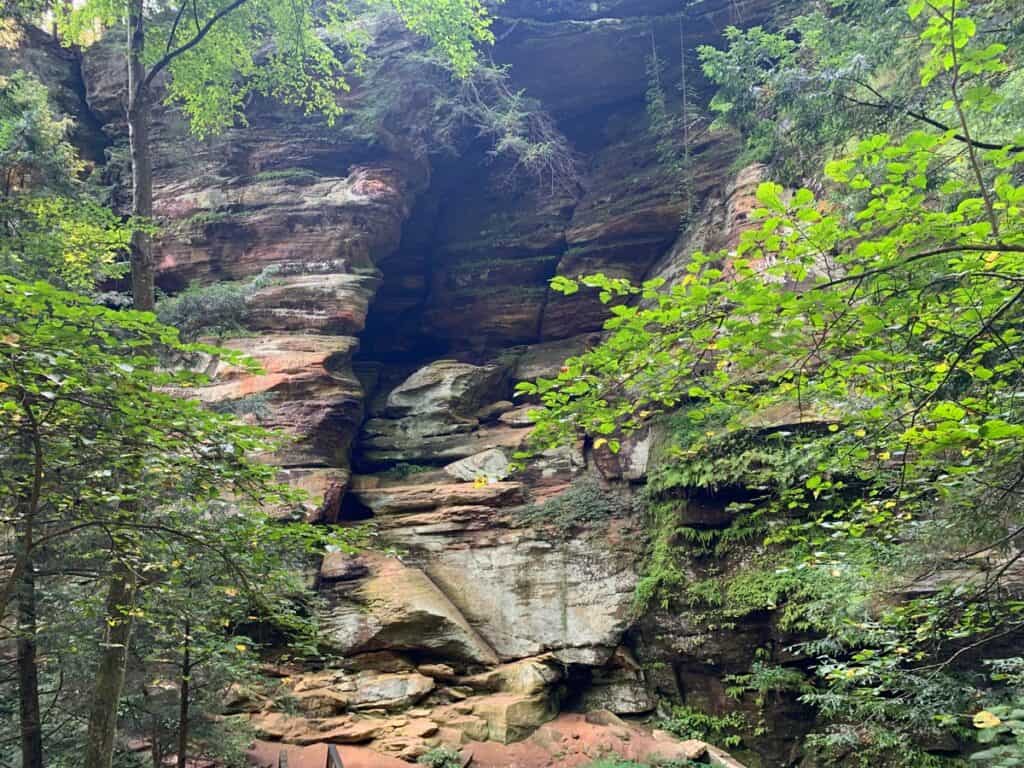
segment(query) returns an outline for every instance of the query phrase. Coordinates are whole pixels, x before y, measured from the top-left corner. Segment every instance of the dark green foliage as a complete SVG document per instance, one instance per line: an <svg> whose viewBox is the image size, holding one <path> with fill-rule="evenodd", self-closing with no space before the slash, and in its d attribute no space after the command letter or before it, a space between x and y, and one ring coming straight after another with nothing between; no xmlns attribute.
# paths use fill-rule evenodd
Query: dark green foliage
<svg viewBox="0 0 1024 768"><path fill-rule="evenodd" d="M405 479L420 474L438 470L435 466L403 462L399 462L380 474L397 479Z"/></svg>
<svg viewBox="0 0 1024 768"><path fill-rule="evenodd" d="M251 295L272 281L277 271L273 268L267 268L253 280L242 282L218 282L206 285L194 283L185 290L170 297L161 298L157 303L156 314L161 323L177 328L184 339L192 341L203 335L209 335L221 338L230 335L244 332L244 322L248 314L248 300Z"/></svg>
<svg viewBox="0 0 1024 768"><path fill-rule="evenodd" d="M0 183L4 196L20 190L45 188L52 191L69 192L83 167L74 148L66 139L71 120L56 115L44 85L31 75L20 71L4 77L0 83L0 168L2 172Z"/></svg>
<svg viewBox="0 0 1024 768"><path fill-rule="evenodd" d="M200 715L214 713L227 686L256 666L262 626L293 642L297 655L315 652L312 604L301 576L307 556L327 545L348 546L349 533L278 522L269 512L296 504L295 493L274 483L274 468L251 461L248 456L275 448L274 436L172 394L206 382L190 371L161 368L160 357L214 355L251 371L251 363L230 350L181 343L176 330L156 323L149 313L110 310L41 282L27 283L0 276L0 499L8 528L0 555L6 567L0 577L0 616L25 599L26 574L31 573L37 620L34 632L43 690L60 689L47 714L43 745L56 766L81 751L83 703L90 699L99 661L110 650L96 627L133 626L125 718L140 707L154 715L174 709L174 686L182 680L186 648L192 653L186 677L195 681L196 754L234 743ZM105 587L123 574L130 567L128 619L105 608ZM5 744L15 724L4 717L0 722ZM5 677L0 700L17 700ZM158 707L149 687L171 699Z"/></svg>
<svg viewBox="0 0 1024 768"><path fill-rule="evenodd" d="M127 247L130 230L112 212L102 206L93 190L80 179L86 169L66 136L71 121L56 115L43 84L23 71L0 78L0 272L28 280L45 279L61 287L88 293L102 281L124 274L124 264L118 262Z"/></svg>
<svg viewBox="0 0 1024 768"><path fill-rule="evenodd" d="M979 729L978 740L984 747L971 756L972 763L997 768L1012 768L1024 764L1024 691L1021 686L1024 681L1024 658L1014 657L989 663L992 680L1001 686L999 698L988 708L974 715L971 723Z"/></svg>
<svg viewBox="0 0 1024 768"><path fill-rule="evenodd" d="M146 6L142 30L145 36L144 71L151 75L166 70L165 98L184 112L195 135L205 138L245 122L244 106L257 94L303 110L306 115L321 114L330 125L343 113L337 95L349 90L352 76L361 72L370 38L362 24L352 22L357 9L340 0L322 4L252 0L232 6L209 0L198 0L189 7L195 24L186 24L165 5ZM493 42L489 16L481 5L470 0L440 5L432 3L393 3L388 6L406 28L429 42L438 57L459 77L468 76L478 61L477 45ZM103 0L87 0L72 6L53 8L61 35L67 42L86 43L98 27L111 28L123 20L128 4Z"/></svg>
<svg viewBox="0 0 1024 768"><path fill-rule="evenodd" d="M651 471L647 493L660 498L679 492L699 490L715 493L732 488L745 490L755 498L766 496L792 486L815 467L820 452L828 448L822 445L819 433L826 430L825 424L812 424L798 430L792 428L769 430L748 429L731 431L723 429L733 417L744 418L741 413L722 412L711 422L697 409L680 411L666 419L665 428L669 436L661 459Z"/></svg>
<svg viewBox="0 0 1024 768"><path fill-rule="evenodd" d="M155 312L160 322L178 328L184 339L194 340L204 334L222 337L242 330L242 324L247 314L246 298L249 293L248 284L233 282L219 282L207 285L193 284L179 294L158 300Z"/></svg>
<svg viewBox="0 0 1024 768"><path fill-rule="evenodd" d="M914 0L903 8L870 1L833 4L830 13L849 15L850 27L816 14L798 19L795 36L735 32L727 55L708 54L705 61L723 88L717 107L775 160L793 160L788 178L803 176L803 165L841 148L813 189L760 183L751 227L729 253L692 253L685 275L636 284L606 275L552 279L552 288L566 294L592 287L611 310L604 342L566 361L557 377L518 384L518 390L541 401L531 438L536 449L587 437L618 452L622 436L682 407L689 421L650 481L651 549L639 602L684 609L705 627L724 627L752 612L764 613L783 632L809 639L793 650L811 666L810 689L770 658L736 678L741 694L797 696L820 713L808 743L818 764L902 768L961 764L974 734L1000 726L970 721L983 704L1012 708L1015 693L988 682L979 668L979 659L1001 660L1024 626L1020 582L1008 576L1018 561L1024 506L1020 492L1024 427L1021 319L1024 315L1024 219L1020 125L1005 118L1020 108L1020 43L1013 3L956 4L951 0ZM854 95L844 74L826 91L801 69L854 65L861 46L868 86L877 98L899 100L889 131L857 139L840 101ZM726 494L730 519L683 525L687 505ZM991 737L1014 749L1014 725ZM890 13L905 14L891 30L883 25ZM803 156L786 148L789 140L811 150ZM803 77L810 91L785 91Z"/></svg>
<svg viewBox="0 0 1024 768"><path fill-rule="evenodd" d="M423 154L435 152L457 152L476 137L486 141L490 154L504 170L510 184L522 176L551 190L575 194L579 178L572 149L553 121L536 101L511 85L508 69L490 62L481 62L466 78L457 77L449 64L435 54L408 49L391 58L369 65L366 72L367 87L374 97L355 109L353 129L358 135L378 141L388 131L399 132ZM410 117L425 113L424 118L411 123ZM425 111L422 106L425 98L429 106Z"/></svg>
<svg viewBox="0 0 1024 768"><path fill-rule="evenodd" d="M655 606L667 608L691 580L685 565L687 550L680 541L681 532L684 527L679 523L676 511L670 504L648 505L648 550L642 574L637 584L634 603L639 613Z"/></svg>
<svg viewBox="0 0 1024 768"><path fill-rule="evenodd" d="M430 768L462 768L463 761L457 750L444 746L440 746L431 749L423 755L418 758L417 764L428 766Z"/></svg>
<svg viewBox="0 0 1024 768"><path fill-rule="evenodd" d="M781 598L794 586L769 563L755 569L758 558L747 559L743 571L734 578L724 579L715 573L729 558L759 545L768 532L772 509L780 513L787 490L798 484L815 465L815 457L822 446L793 432L719 431L683 411L661 422L667 435L649 471L648 482L643 491L650 541L645 567L637 587L636 604L639 610L656 604L666 608L677 597L690 605L718 611L717 624L722 624L757 610L773 610L782 602ZM722 503L727 522L714 525L681 524L696 496L706 496L723 491L740 492L735 499ZM701 560L705 573L699 577L686 566L695 559Z"/></svg>
<svg viewBox="0 0 1024 768"><path fill-rule="evenodd" d="M958 128L955 112L942 95L919 88L918 58L907 48L918 32L903 3L890 0L829 0L812 6L796 5L795 15L779 18L770 28L726 29L726 48L700 47L699 54L704 72L719 88L710 105L720 123L740 130L746 142L746 150L739 162L768 161L781 179L796 184L816 172L824 154L841 149L851 137L881 131L898 132L916 128L927 129L933 121L950 128ZM971 12L985 32L985 43L1008 44L1012 57L1019 57L1023 40L1020 4L1011 0L971 3ZM997 143L1011 139L1020 129L1022 84L1016 74L1000 84L1005 99L975 119L981 136Z"/></svg>
<svg viewBox="0 0 1024 768"><path fill-rule="evenodd" d="M532 504L520 509L516 516L522 525L550 525L564 532L568 532L603 522L614 516L628 514L633 510L633 501L622 493L604 488L595 478L587 476L574 481L567 490L538 504Z"/></svg>
<svg viewBox="0 0 1024 768"><path fill-rule="evenodd" d="M291 168L279 170L259 172L253 177L255 181L262 182L280 181L286 183L302 184L315 182L322 176L312 169L302 168Z"/></svg>
<svg viewBox="0 0 1024 768"><path fill-rule="evenodd" d="M196 233L200 233L204 231L206 227L231 220L231 216L229 212L221 210L206 210L195 214L183 220L180 225L185 229Z"/></svg>
<svg viewBox="0 0 1024 768"><path fill-rule="evenodd" d="M759 713L758 722L753 731L755 735L763 735L770 732L771 724L767 719L766 707L771 703L783 701L784 697L811 693L815 690L813 683L806 673L798 668L785 666L772 662L770 651L762 648L758 650L748 672L743 674L728 675L723 680L728 686L726 690L729 696L739 701L751 695Z"/></svg>
<svg viewBox="0 0 1024 768"><path fill-rule="evenodd" d="M658 726L682 739L695 739L726 747L736 747L742 742L739 733L750 726L743 715L735 712L723 715L712 715L691 707L677 705L673 707L669 716L659 720Z"/></svg>

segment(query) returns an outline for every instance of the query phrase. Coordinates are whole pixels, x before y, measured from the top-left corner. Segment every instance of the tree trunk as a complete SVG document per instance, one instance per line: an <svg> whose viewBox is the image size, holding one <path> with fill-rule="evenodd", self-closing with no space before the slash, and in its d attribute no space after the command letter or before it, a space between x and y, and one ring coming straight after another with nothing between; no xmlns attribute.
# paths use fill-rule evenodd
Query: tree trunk
<svg viewBox="0 0 1024 768"><path fill-rule="evenodd" d="M155 712L151 717L151 743L150 750L151 760L153 768L161 768L163 763L163 755L161 743L161 733L159 717Z"/></svg>
<svg viewBox="0 0 1024 768"><path fill-rule="evenodd" d="M190 651L190 622L186 620L184 628L185 634L183 657L182 661L179 691L179 711L177 761L177 768L186 768L189 737L189 719L190 715L189 706L191 666Z"/></svg>
<svg viewBox="0 0 1024 768"><path fill-rule="evenodd" d="M12 599L16 598L18 589L21 582L22 575L26 568L27 564L27 557L22 553L16 552L13 565L6 575L6 578L0 591L0 618L5 617L7 614L9 605Z"/></svg>
<svg viewBox="0 0 1024 768"><path fill-rule="evenodd" d="M149 142L149 104L143 60L144 30L143 0L129 0L129 13L127 34L128 70L128 101L127 116L132 177L132 215L145 225L151 220L153 211L152 186L152 166ZM152 311L154 307L154 269L151 237L147 232L137 231L132 234L131 253L131 277L134 308L143 311Z"/></svg>
<svg viewBox="0 0 1024 768"><path fill-rule="evenodd" d="M27 566L21 574L18 595L17 628L17 661L19 688L21 749L22 753L21 764L23 768L43 768L42 725L39 701L36 634L36 597L34 568L30 556ZM30 516L26 522L21 547L27 552L32 546L32 521Z"/></svg>
<svg viewBox="0 0 1024 768"><path fill-rule="evenodd" d="M104 637L101 649L99 667L96 675L88 727L85 756L83 763L83 768L111 768L117 725L118 707L124 683L128 647L132 628L132 610L136 589L135 576L126 565L118 559L113 566L106 604Z"/></svg>
<svg viewBox="0 0 1024 768"><path fill-rule="evenodd" d="M36 595L33 550L35 546L35 526L41 500L45 461L38 423L34 409L28 401L23 401L22 408L29 431L26 436L33 456L33 474L30 494L23 508L24 513L17 538L15 571L11 576L18 597L16 654L19 685L19 703L22 768L43 768L42 725L39 702L36 633Z"/></svg>

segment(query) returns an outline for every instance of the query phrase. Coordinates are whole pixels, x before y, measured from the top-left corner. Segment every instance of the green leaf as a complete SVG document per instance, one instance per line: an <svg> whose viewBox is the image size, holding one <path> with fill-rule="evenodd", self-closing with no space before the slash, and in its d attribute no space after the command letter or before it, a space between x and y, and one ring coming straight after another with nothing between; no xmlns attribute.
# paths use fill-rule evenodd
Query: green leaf
<svg viewBox="0 0 1024 768"><path fill-rule="evenodd" d="M944 420L951 421L959 421L966 415L966 411L955 403L949 402L941 402L932 409L931 416L933 420L940 421Z"/></svg>

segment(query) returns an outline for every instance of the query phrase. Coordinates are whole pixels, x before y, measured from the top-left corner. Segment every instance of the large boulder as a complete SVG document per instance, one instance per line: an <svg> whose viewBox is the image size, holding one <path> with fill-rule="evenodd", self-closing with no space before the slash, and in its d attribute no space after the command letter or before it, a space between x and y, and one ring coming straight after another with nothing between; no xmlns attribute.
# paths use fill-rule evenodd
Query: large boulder
<svg viewBox="0 0 1024 768"><path fill-rule="evenodd" d="M409 561L418 564L445 593L502 659L516 659L551 652L562 662L601 666L611 656L631 622L637 563L640 557L639 542L628 520L613 521L585 536L563 537L522 529L504 529L494 524L485 528L468 527L416 533L401 529L388 529L382 536L409 549Z"/></svg>
<svg viewBox="0 0 1024 768"><path fill-rule="evenodd" d="M502 446L515 447L522 441L526 431L501 425L481 430L477 414L483 406L503 399L508 388L508 371L503 365L476 365L450 360L439 360L417 370L388 393L383 403L363 426L360 438L360 458L369 465L403 462L407 463L444 464Z"/></svg>
<svg viewBox="0 0 1024 768"><path fill-rule="evenodd" d="M494 365L479 366L452 360L438 360L416 371L389 393L382 416L393 418L439 415L453 419L463 418L475 424L474 415L482 405L497 399L494 394L500 394L505 381L506 373L501 367Z"/></svg>
<svg viewBox="0 0 1024 768"><path fill-rule="evenodd" d="M322 673L305 675L290 682L291 693L298 707L309 716L327 717L351 710L384 709L388 710L407 709L426 697L436 687L432 679L416 672L394 673L363 672L354 674L332 671Z"/></svg>
<svg viewBox="0 0 1024 768"><path fill-rule="evenodd" d="M494 482L506 479L512 473L509 458L503 450L497 448L493 448L449 464L444 468L446 473L458 480L471 481L481 478L489 482Z"/></svg>
<svg viewBox="0 0 1024 768"><path fill-rule="evenodd" d="M563 678L563 667L554 656L544 656L525 659L505 664L475 675L458 679L459 684L477 690L525 695L537 695L549 690Z"/></svg>
<svg viewBox="0 0 1024 768"><path fill-rule="evenodd" d="M380 650L411 650L457 660L465 664L495 664L498 660L496 653L470 625L458 609L422 570L404 565L395 558L369 554L365 556L371 570L370 575L354 582L333 582L323 590L327 605L322 616L322 626L325 642L338 653L349 654Z"/></svg>
<svg viewBox="0 0 1024 768"><path fill-rule="evenodd" d="M523 739L532 733L536 728L557 716L557 706L551 695L544 693L532 695L502 693L484 697L474 701L473 714L487 723L488 739L505 744Z"/></svg>

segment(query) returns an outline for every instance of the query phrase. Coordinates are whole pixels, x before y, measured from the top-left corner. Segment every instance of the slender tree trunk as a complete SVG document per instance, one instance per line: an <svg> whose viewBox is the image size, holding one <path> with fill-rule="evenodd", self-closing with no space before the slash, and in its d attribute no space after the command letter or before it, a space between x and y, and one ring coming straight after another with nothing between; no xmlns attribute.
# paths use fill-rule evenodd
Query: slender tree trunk
<svg viewBox="0 0 1024 768"><path fill-rule="evenodd" d="M27 557L22 552L16 552L12 568L8 571L2 589L0 589L0 618L7 615L9 605L12 599L16 597L17 591L20 584L22 575L27 565Z"/></svg>
<svg viewBox="0 0 1024 768"><path fill-rule="evenodd" d="M160 738L161 734L158 714L154 712L151 718L151 744L150 751L153 768L161 768L163 761L163 756Z"/></svg>
<svg viewBox="0 0 1024 768"><path fill-rule="evenodd" d="M683 182L686 205L686 215L688 219L692 216L694 207L693 198L693 170L691 166L690 143L690 122L689 93L687 71L685 26L683 16L680 16L680 52L681 96L682 100L681 111L683 142Z"/></svg>
<svg viewBox="0 0 1024 768"><path fill-rule="evenodd" d="M118 560L113 566L106 603L104 635L94 687L88 729L83 768L111 768L117 725L118 707L124 683L128 648L132 627L132 617L131 613L136 591L136 579L126 564Z"/></svg>
<svg viewBox="0 0 1024 768"><path fill-rule="evenodd" d="M177 768L186 768L189 737L189 728L190 706L189 700L190 692L191 661L190 656L190 623L187 619L184 627L185 637L179 691L179 712L177 762Z"/></svg>
<svg viewBox="0 0 1024 768"><path fill-rule="evenodd" d="M23 510L24 514L17 539L15 573L13 577L18 597L16 654L19 685L19 703L22 768L43 768L42 725L38 685L36 618L36 595L33 550L35 543L35 526L40 504L44 471L44 453L35 412L30 404L25 402L23 406L24 417L30 429L27 438L33 457L33 475L31 489Z"/></svg>
<svg viewBox="0 0 1024 768"><path fill-rule="evenodd" d="M145 70L142 58L144 41L143 0L129 0L129 13L127 34L128 66L128 101L127 116L132 176L132 215L147 222L153 214L152 165L149 141L149 107L148 90L144 84ZM150 312L154 307L154 269L151 236L145 232L135 231L132 236L131 273L134 309Z"/></svg>
<svg viewBox="0 0 1024 768"><path fill-rule="evenodd" d="M27 565L21 574L18 595L17 628L17 661L19 689L21 749L22 753L21 764L23 768L43 768L42 724L39 700L36 631L36 596L34 566L29 555ZM25 523L25 529L22 537L21 548L27 553L32 547L32 520L29 516Z"/></svg>

